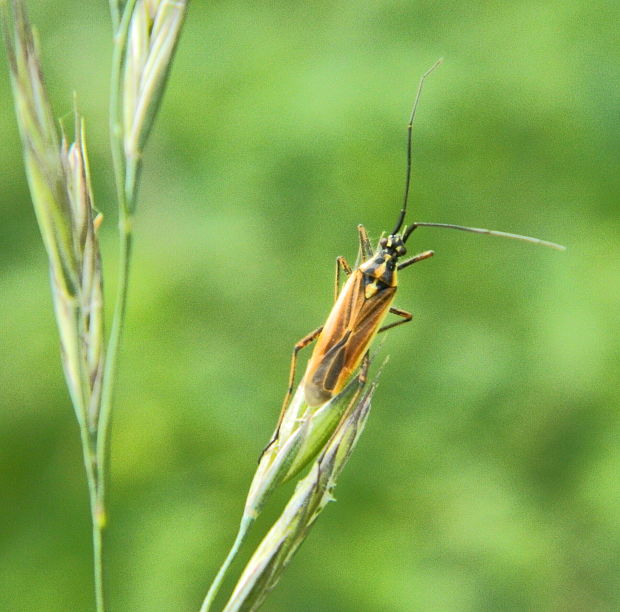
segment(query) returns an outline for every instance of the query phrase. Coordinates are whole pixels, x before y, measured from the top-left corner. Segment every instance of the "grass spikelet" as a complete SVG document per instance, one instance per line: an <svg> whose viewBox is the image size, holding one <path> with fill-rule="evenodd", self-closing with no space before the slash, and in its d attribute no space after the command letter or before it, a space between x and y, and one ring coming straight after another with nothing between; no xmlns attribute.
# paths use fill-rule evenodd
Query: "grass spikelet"
<svg viewBox="0 0 620 612"><path fill-rule="evenodd" d="M74 241L77 250L79 279L79 329L82 340L82 360L89 387L87 414L90 430L96 428L98 421L104 361L104 316L103 285L100 250L97 235L97 228L102 216L96 214L94 206L84 128L84 120L75 110L74 142L68 145L64 137L62 152L70 204L72 208Z"/></svg>
<svg viewBox="0 0 620 612"><path fill-rule="evenodd" d="M7 51L16 115L23 146L25 167L35 212L44 244L49 258L52 276L57 289L68 300L75 298L78 282L78 275L72 228L71 210L66 187L66 179L61 156L60 140L57 126L52 112L43 78L37 45L22 1L12 0L11 5L11 19L5 2L1 5L4 38Z"/></svg>
<svg viewBox="0 0 620 612"><path fill-rule="evenodd" d="M303 390L301 384L287 407L280 424L274 433L273 439L261 456L247 499L244 516L257 516L260 511L269 492L279 485L291 479L297 474L320 452L335 430L343 415L355 400L364 384L356 378L349 383L341 393L321 406L311 407L305 403Z"/></svg>
<svg viewBox="0 0 620 612"><path fill-rule="evenodd" d="M142 153L162 98L173 55L178 41L187 6L186 0L137 0L129 25L126 54L124 65L122 107L125 138L124 142L125 154L128 159L139 159Z"/></svg>

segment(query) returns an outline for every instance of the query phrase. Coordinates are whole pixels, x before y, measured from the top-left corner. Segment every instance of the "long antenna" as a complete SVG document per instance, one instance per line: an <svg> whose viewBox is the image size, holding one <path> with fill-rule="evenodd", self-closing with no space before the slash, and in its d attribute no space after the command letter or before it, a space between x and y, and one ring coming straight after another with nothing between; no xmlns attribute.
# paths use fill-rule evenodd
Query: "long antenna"
<svg viewBox="0 0 620 612"><path fill-rule="evenodd" d="M565 246L552 242L528 236L481 228L470 227L452 224L424 222L415 222L407 228L403 235L403 242L406 242L411 233L418 227L433 227L453 229L463 231L479 234L483 234L517 240L531 243L551 248L562 251L566 250Z"/></svg>
<svg viewBox="0 0 620 612"><path fill-rule="evenodd" d="M396 226L390 234L395 235L401 228L405 218L408 200L411 178L412 156L412 129L418 105L421 95L425 79L443 62L443 58L440 58L423 74L420 80L417 91L407 129L407 151L406 174L403 203Z"/></svg>

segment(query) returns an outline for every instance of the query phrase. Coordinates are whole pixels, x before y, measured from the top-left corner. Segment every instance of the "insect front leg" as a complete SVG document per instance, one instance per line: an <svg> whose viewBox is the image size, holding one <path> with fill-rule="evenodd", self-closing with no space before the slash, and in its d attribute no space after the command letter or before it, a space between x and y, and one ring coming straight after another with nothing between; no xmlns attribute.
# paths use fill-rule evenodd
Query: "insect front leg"
<svg viewBox="0 0 620 612"><path fill-rule="evenodd" d="M371 257L373 253L373 250L366 230L364 226L360 224L357 226L359 242L359 247L357 261L358 265L361 261L365 261ZM341 271L344 271L347 276L351 276L353 269L345 258L339 255L336 262L336 275L335 282L334 301L336 301L338 297L340 289L340 277Z"/></svg>
<svg viewBox="0 0 620 612"><path fill-rule="evenodd" d="M413 315L407 311L395 307L391 307L389 312L403 318L402 319L384 326L379 329L380 333L397 326L411 321ZM402 262L398 266L398 271L408 266L431 257L434 255L434 251L431 250L425 251Z"/></svg>
<svg viewBox="0 0 620 612"><path fill-rule="evenodd" d="M369 239L367 231L363 225L359 224L357 227L360 244L359 247L358 264L370 258L373 254L373 248Z"/></svg>

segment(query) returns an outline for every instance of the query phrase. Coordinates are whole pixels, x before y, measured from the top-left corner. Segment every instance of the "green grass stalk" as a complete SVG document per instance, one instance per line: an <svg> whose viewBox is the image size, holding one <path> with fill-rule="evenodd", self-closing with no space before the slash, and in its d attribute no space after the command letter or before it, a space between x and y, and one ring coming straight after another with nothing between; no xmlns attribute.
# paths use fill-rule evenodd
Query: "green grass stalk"
<svg viewBox="0 0 620 612"><path fill-rule="evenodd" d="M211 608L225 578L233 562L236 558L242 546L246 539L251 527L255 520L253 517L244 516L241 521L239 529L235 540L227 556L210 586L206 596L200 608L200 612L208 612Z"/></svg>

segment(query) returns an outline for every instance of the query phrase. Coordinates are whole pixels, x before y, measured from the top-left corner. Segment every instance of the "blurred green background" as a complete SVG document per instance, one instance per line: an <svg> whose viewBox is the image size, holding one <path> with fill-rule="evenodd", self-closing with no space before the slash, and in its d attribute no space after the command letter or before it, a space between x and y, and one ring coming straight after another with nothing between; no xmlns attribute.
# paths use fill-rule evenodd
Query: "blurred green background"
<svg viewBox="0 0 620 612"><path fill-rule="evenodd" d="M285 388L292 343L321 323L330 308L335 256L356 257L356 224L363 222L375 238L394 223L403 187L405 126L418 78L441 55L446 63L428 80L417 117L411 217L526 233L567 244L568 252L429 228L414 233L410 250L436 249L436 258L402 272L397 305L415 313L413 322L390 333L382 352L392 357L383 375L368 426L329 507L265 606L268 611L620 610L619 308L620 66L618 1L395 2L196 2L191 6L165 100L146 158L136 230L136 248L113 432L111 515L107 552L111 611L195 611L232 540L258 454L270 437ZM6 72L2 69L0 276L2 339L0 346L0 610L92 610L91 559L87 494L77 428L62 377L45 258L27 191ZM58 117L70 114L74 89L86 118L97 203L106 215L102 231L107 295L113 295L116 270L115 211L106 126L110 47L107 3L31 3L31 19L39 27L45 74ZM288 491L283 491L260 524L265 529Z"/></svg>

